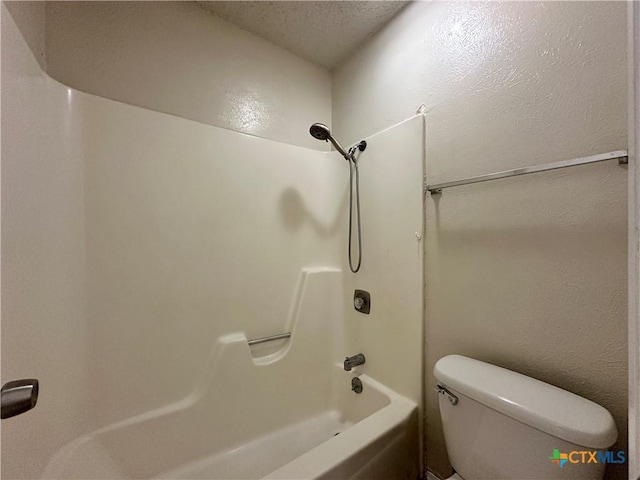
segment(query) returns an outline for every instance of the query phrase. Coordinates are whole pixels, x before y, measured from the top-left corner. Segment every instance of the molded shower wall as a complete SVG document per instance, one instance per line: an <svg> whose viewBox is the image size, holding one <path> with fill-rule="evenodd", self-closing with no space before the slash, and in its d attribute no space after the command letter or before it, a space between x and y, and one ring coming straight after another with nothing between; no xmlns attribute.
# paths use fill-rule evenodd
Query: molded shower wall
<svg viewBox="0 0 640 480"><path fill-rule="evenodd" d="M421 398L421 383L415 379L421 376L422 300L423 212L421 199L423 162L424 118L418 115L366 139L368 147L359 160L360 182L360 199L362 218L362 263L359 273L345 275L345 330L347 343L355 351L364 353L367 359L366 372L397 392L419 403ZM367 290L371 295L371 314L362 314L353 307L354 289ZM341 264L347 265L346 249L342 247L343 257ZM347 243L346 237L340 246Z"/></svg>
<svg viewBox="0 0 640 480"><path fill-rule="evenodd" d="M329 294L306 304L319 320L313 324L328 350L300 353L301 363L289 367L289 381L308 392L322 385L308 386L297 377L333 361L340 362L345 354L366 353L368 363L359 369L418 403L420 394L421 324L421 185L424 127L421 115L369 138L370 147L360 158L364 260L360 275L335 274L346 266L348 168L341 155L264 139L84 93L49 78L33 55L41 44L42 4L17 7L2 3L2 380L35 376L42 382L39 405L30 413L2 422L2 475L8 478L36 478L66 466L67 444L91 437L99 428L182 401L198 386L217 340L238 331L250 339L294 329L303 268L340 277L339 295ZM369 290L374 297L369 317L355 312L352 303L353 288ZM292 418L319 402L301 400L288 411ZM130 471L144 477L152 466L136 464ZM90 465L75 464L72 471L97 474ZM87 457L91 463L110 466L109 457ZM224 370L228 382L243 382L230 370ZM291 122L307 136L306 121ZM276 421L271 419L254 423L265 427ZM13 16L26 28L24 38ZM323 365L310 361L321 353Z"/></svg>
<svg viewBox="0 0 640 480"><path fill-rule="evenodd" d="M291 330L295 293L303 267L339 267L346 198L344 161L339 155L262 139L86 94L64 86L42 72L3 3L2 22L2 381L33 376L41 381L41 397L37 408L28 414L2 423L2 474L8 478L38 478L54 452L73 439L99 427L179 400L193 390L218 336L241 330L249 339Z"/></svg>
<svg viewBox="0 0 640 480"><path fill-rule="evenodd" d="M436 359L455 352L501 365L575 392L606 407L616 420L620 438L613 448L627 451L627 169L611 162L445 190L441 196L426 196L426 359L427 401L426 418L428 467L444 478L450 473L431 371ZM426 109L426 173L431 183L627 148L626 2L416 2L409 5L334 73L333 126L349 143L396 122L425 103ZM626 479L626 465L609 465L607 479Z"/></svg>

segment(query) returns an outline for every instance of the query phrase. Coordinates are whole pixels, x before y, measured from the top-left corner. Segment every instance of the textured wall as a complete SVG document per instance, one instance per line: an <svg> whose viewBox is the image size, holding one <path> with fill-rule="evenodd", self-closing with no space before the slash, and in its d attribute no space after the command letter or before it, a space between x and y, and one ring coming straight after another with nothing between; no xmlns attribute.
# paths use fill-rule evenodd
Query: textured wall
<svg viewBox="0 0 640 480"><path fill-rule="evenodd" d="M427 356L427 452L429 468L443 476L449 473L431 370L437 358L455 352L496 363L562 387L600 403L613 412L620 434L615 448L626 449L627 410L626 233L626 169L610 163L448 190L440 197L426 198ZM417 2L404 10L334 74L333 127L347 143L413 114L421 103L426 104L426 158L429 181L434 182L626 148L626 7L623 2L477 3ZM626 478L625 465L608 469L608 478Z"/></svg>
<svg viewBox="0 0 640 480"><path fill-rule="evenodd" d="M327 149L326 144L314 140L308 134L308 126L315 122L331 123L331 80L329 72L214 16L193 2L46 2L46 60L49 75L65 84L82 91L209 124L275 140L320 150Z"/></svg>
<svg viewBox="0 0 640 480"><path fill-rule="evenodd" d="M640 72L640 5L636 2L628 2L629 18L629 49L631 53L629 67L629 114L629 130L630 134L629 143L630 160L629 169L629 194L630 198L629 227L629 258L630 264L629 287L629 367L630 373L629 380L630 384L629 399L629 451L633 452L630 459L630 478L640 478L640 472L640 288L640 169L638 163L640 148Z"/></svg>

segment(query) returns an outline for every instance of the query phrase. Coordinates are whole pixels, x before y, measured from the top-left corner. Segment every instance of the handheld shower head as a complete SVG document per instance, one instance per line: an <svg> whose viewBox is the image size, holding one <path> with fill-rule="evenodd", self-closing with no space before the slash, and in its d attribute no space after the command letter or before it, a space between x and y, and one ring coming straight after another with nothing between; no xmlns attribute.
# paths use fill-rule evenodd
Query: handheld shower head
<svg viewBox="0 0 640 480"><path fill-rule="evenodd" d="M329 129L326 125L319 123L314 123L309 130L310 134L315 138L319 140L330 141L333 145L342 155L347 161L351 161L352 157L345 150L333 137Z"/></svg>
<svg viewBox="0 0 640 480"><path fill-rule="evenodd" d="M315 138L319 140L327 140L331 135L329 128L325 125L320 123L314 123L309 130L310 134Z"/></svg>
<svg viewBox="0 0 640 480"><path fill-rule="evenodd" d="M315 138L319 140L330 141L348 162L350 174L349 203L349 222L348 226L349 232L348 246L349 266L352 272L357 273L360 268L362 257L361 232L360 219L359 185L358 160L355 154L356 150L362 152L366 149L367 143L363 140L349 149L349 154L333 137L329 129L326 125L319 123L314 123L309 130L310 134ZM353 173L355 169L356 210L357 214L358 244L358 262L355 268L353 268L351 251L352 235L353 191Z"/></svg>

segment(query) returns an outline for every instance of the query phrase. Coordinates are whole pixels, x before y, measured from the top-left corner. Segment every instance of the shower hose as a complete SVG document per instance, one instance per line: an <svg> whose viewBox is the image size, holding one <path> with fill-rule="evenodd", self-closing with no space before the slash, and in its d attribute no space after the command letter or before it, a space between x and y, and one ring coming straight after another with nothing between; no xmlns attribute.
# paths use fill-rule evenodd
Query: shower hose
<svg viewBox="0 0 640 480"><path fill-rule="evenodd" d="M350 270L354 273L358 272L360 268L362 258L361 235L360 209L359 194L359 174L357 160L355 153L359 148L355 146L350 148L348 153L350 158L349 165L350 171L349 218L348 241L348 253ZM354 169L355 171L356 208L358 247L358 259L357 264L354 269L352 258L352 235L353 213L353 195Z"/></svg>

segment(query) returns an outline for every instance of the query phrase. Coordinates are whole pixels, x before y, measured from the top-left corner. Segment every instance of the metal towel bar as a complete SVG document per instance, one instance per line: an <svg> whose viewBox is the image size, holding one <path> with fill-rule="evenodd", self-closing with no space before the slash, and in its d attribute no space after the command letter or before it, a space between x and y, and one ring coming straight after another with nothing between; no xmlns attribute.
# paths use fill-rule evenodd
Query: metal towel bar
<svg viewBox="0 0 640 480"><path fill-rule="evenodd" d="M504 178L569 167L617 159L620 164L628 164L628 151L624 150L620 150L611 152L552 163L510 170L463 179L444 183L425 185L425 194L427 190L432 194L438 194L442 192L442 189L452 187L482 182Z"/></svg>
<svg viewBox="0 0 640 480"><path fill-rule="evenodd" d="M248 345L251 346L267 342L283 339L290 338L291 334L290 332L285 332L287 333L278 334L270 336L264 337L248 340Z"/></svg>

